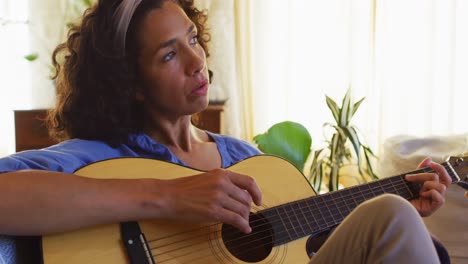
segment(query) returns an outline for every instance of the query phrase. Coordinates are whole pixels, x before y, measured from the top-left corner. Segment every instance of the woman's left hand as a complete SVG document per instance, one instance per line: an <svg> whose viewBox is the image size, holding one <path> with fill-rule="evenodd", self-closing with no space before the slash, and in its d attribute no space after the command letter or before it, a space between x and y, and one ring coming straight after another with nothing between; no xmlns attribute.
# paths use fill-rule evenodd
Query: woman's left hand
<svg viewBox="0 0 468 264"><path fill-rule="evenodd" d="M420 214L423 217L430 215L443 205L445 201L445 195L447 187L451 184L451 179L445 168L440 164L433 162L431 158L425 158L418 167L419 168L429 167L436 172L432 173L426 173L410 174L406 175L405 179L411 182L421 183L422 185L421 189L419 193L419 197L410 201Z"/></svg>

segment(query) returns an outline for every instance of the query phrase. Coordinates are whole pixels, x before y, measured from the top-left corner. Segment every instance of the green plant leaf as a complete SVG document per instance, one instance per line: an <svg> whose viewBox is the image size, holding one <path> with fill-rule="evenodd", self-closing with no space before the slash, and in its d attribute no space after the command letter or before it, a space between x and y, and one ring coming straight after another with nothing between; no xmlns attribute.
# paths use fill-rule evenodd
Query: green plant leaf
<svg viewBox="0 0 468 264"><path fill-rule="evenodd" d="M347 137L347 135L345 131L345 128L347 127L343 127L332 125L333 129L334 127L335 129L339 134L339 135L343 142L345 142Z"/></svg>
<svg viewBox="0 0 468 264"><path fill-rule="evenodd" d="M359 139L358 135L354 127L345 127L347 128L343 128L350 141L352 144L353 145L356 156L358 169L360 174L363 175L361 167L361 157L360 153L361 147L361 143Z"/></svg>
<svg viewBox="0 0 468 264"><path fill-rule="evenodd" d="M255 136L253 140L258 146L261 151L265 153L279 156L291 162L299 169L303 171L306 160L311 151L312 139L309 133L305 127L298 123L290 121L285 121L273 125L266 133Z"/></svg>
<svg viewBox="0 0 468 264"><path fill-rule="evenodd" d="M321 150L314 151L313 154L313 158L311 166L310 165L309 181L313 179L314 175L318 169L319 164L321 161L322 160L319 160L320 153L325 149L319 149Z"/></svg>
<svg viewBox="0 0 468 264"><path fill-rule="evenodd" d="M355 103L353 107L353 111L351 117L353 117L359 107L364 100L366 98L364 97L359 100L359 101Z"/></svg>
<svg viewBox="0 0 468 264"><path fill-rule="evenodd" d="M335 101L330 98L331 97L326 96L326 101L327 105L331 111L334 118L337 123L339 123L340 108L338 106Z"/></svg>
<svg viewBox="0 0 468 264"><path fill-rule="evenodd" d="M342 105L340 113L340 117L338 125L342 127L347 126L348 126L351 115L352 110L351 107L351 92L352 91L348 90L344 98L343 97Z"/></svg>
<svg viewBox="0 0 468 264"><path fill-rule="evenodd" d="M378 179L378 177L374 171L370 160L369 154L370 154L375 157L375 156L372 152L369 147L364 146L364 153L367 165L367 169L369 173L373 179Z"/></svg>
<svg viewBox="0 0 468 264"><path fill-rule="evenodd" d="M364 146L362 147L366 150L364 151L367 151L372 157L377 158L377 157L373 152L368 146Z"/></svg>
<svg viewBox="0 0 468 264"><path fill-rule="evenodd" d="M343 130L352 144L354 148L355 153L359 161L360 158L360 155L361 143L354 127L344 127Z"/></svg>
<svg viewBox="0 0 468 264"><path fill-rule="evenodd" d="M323 170L324 165L323 162L320 162L319 164L318 171L317 176L318 174L318 179L315 184L314 187L318 194L320 192L323 180L324 171Z"/></svg>
<svg viewBox="0 0 468 264"><path fill-rule="evenodd" d="M335 163L336 156L337 152L338 144L339 134L335 133L332 137L332 139L330 143L330 158L329 156L330 161L332 164Z"/></svg>
<svg viewBox="0 0 468 264"><path fill-rule="evenodd" d="M324 148L323 148L321 149L320 149L314 152L314 155L313 160L311 166L311 168L312 170L317 168L319 161L320 154L323 152Z"/></svg>
<svg viewBox="0 0 468 264"><path fill-rule="evenodd" d="M310 169L309 181L312 182L314 189L318 192L316 193L320 192L323 176L323 168L325 161L325 159L320 159L321 153L326 149L324 148L314 151L314 155L312 163Z"/></svg>
<svg viewBox="0 0 468 264"><path fill-rule="evenodd" d="M339 169L340 169L338 164L332 164L332 165L329 177L329 191L334 191L338 190L339 178Z"/></svg>
<svg viewBox="0 0 468 264"><path fill-rule="evenodd" d="M91 0L82 0L82 3L87 7L91 7L92 5Z"/></svg>
<svg viewBox="0 0 468 264"><path fill-rule="evenodd" d="M33 61L37 60L39 56L38 53L33 53L29 54L23 57L25 58L25 59L29 61Z"/></svg>

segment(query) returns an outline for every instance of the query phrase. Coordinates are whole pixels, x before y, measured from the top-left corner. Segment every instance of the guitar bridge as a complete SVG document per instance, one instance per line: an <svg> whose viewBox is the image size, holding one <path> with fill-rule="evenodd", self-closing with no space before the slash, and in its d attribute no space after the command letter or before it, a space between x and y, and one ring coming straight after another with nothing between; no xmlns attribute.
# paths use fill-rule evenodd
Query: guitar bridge
<svg viewBox="0 0 468 264"><path fill-rule="evenodd" d="M155 263L145 237L140 228L138 222L125 222L120 224L120 227L122 240L127 251L127 254L132 264L153 264Z"/></svg>

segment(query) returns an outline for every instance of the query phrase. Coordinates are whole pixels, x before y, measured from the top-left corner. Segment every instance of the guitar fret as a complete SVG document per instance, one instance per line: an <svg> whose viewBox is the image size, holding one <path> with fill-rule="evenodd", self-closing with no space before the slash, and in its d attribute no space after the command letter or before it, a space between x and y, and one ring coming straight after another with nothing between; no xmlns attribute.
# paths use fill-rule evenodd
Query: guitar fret
<svg viewBox="0 0 468 264"><path fill-rule="evenodd" d="M339 198L341 203L344 204L344 205L346 208L345 214L346 216L350 214L349 213L353 210L351 209L350 209L348 205L346 200L344 199L343 195L343 191L339 192L338 192L340 196Z"/></svg>
<svg viewBox="0 0 468 264"><path fill-rule="evenodd" d="M356 208L359 203L358 202L355 198L355 195L353 195L352 189L345 189L343 192L343 196L347 197L348 203L346 204L351 206L350 211L350 212Z"/></svg>
<svg viewBox="0 0 468 264"><path fill-rule="evenodd" d="M368 200L374 197L372 190L370 189L368 185L362 185L364 186L360 186L359 188L364 199L367 200Z"/></svg>
<svg viewBox="0 0 468 264"><path fill-rule="evenodd" d="M404 197L406 193L404 192L406 189L397 188L398 185L395 184L395 182L401 183L400 182L398 179L399 178L389 178L389 182L390 182L394 190L393 194L394 193Z"/></svg>
<svg viewBox="0 0 468 264"><path fill-rule="evenodd" d="M297 213L294 207L293 208L293 204L287 204L286 203L285 208L288 208L288 210L286 210L289 218L290 219L296 234L295 239L306 235L306 233L303 229L301 224L303 224L297 216Z"/></svg>
<svg viewBox="0 0 468 264"><path fill-rule="evenodd" d="M308 234L312 234L314 231L313 225L317 225L315 218L310 210L310 209L306 200L300 200L298 203L298 207L299 207L302 214L304 218L304 222L306 222L309 229L308 230ZM310 223L315 220L312 224Z"/></svg>
<svg viewBox="0 0 468 264"><path fill-rule="evenodd" d="M308 211L306 211L306 215L308 212L314 221L314 224L315 228L313 229L314 231L319 229L320 227L320 223L315 216L315 215L317 211L318 210L312 209L311 204L312 200L316 197L314 197L304 200L305 204L307 205Z"/></svg>
<svg viewBox="0 0 468 264"><path fill-rule="evenodd" d="M338 203L337 202L334 196L336 196L336 193L328 193L327 196L329 196L324 198L327 203L328 206L327 207L332 213L332 217L334 221L335 224L337 224L341 222L344 217L343 216Z"/></svg>
<svg viewBox="0 0 468 264"><path fill-rule="evenodd" d="M331 193L327 193L325 198L325 196L324 195L323 199L327 208L330 212L332 214L330 214L333 220L333 223L337 224L337 219L341 219L341 215L337 209L337 207L332 197Z"/></svg>
<svg viewBox="0 0 468 264"><path fill-rule="evenodd" d="M366 200L359 187L359 186L357 187L353 188L359 191L358 193L357 191L355 196L354 196L358 206L360 204L365 201L366 201Z"/></svg>
<svg viewBox="0 0 468 264"><path fill-rule="evenodd" d="M365 191L365 196L367 201L368 200L374 198L376 195L375 196L374 191L370 184L366 185L363 185L367 187Z"/></svg>
<svg viewBox="0 0 468 264"><path fill-rule="evenodd" d="M383 180L377 182L379 182L381 187L385 194L386 193L391 193L395 194L395 189L393 185L389 179L385 179Z"/></svg>
<svg viewBox="0 0 468 264"><path fill-rule="evenodd" d="M278 234L287 234L289 237L289 241L292 241L293 239L293 238L290 233L290 229L291 230L287 225L286 223L287 223L283 218L281 213L279 212L279 208L281 208L281 206L277 207L275 207L277 214L282 224L282 230L279 231Z"/></svg>
<svg viewBox="0 0 468 264"><path fill-rule="evenodd" d="M380 181L386 183L383 186L381 185L385 193L388 193L397 194L396 190L392 182L391 178L390 178Z"/></svg>
<svg viewBox="0 0 468 264"><path fill-rule="evenodd" d="M340 211L342 211L344 217L343 218L347 216L347 215L353 210L349 208L347 198L346 200L343 196L343 192L338 192L337 199L337 200L340 205Z"/></svg>
<svg viewBox="0 0 468 264"><path fill-rule="evenodd" d="M260 212L258 213L260 214L267 219L270 225L271 225L274 232L274 245L279 245L284 244L292 240L290 235L276 207L272 207L274 208L267 209Z"/></svg>
<svg viewBox="0 0 468 264"><path fill-rule="evenodd" d="M318 196L316 200L318 200L320 203L319 208L322 208L322 209L321 211L325 213L325 215L322 214L323 217L324 215L325 223L325 227L329 227L334 225L332 225L328 224L332 222L335 223L335 221L333 218L332 213L327 204L325 198L324 200L324 195L320 196ZM327 208L326 209L325 211L323 208Z"/></svg>
<svg viewBox="0 0 468 264"><path fill-rule="evenodd" d="M372 190L374 194L374 197L376 197L384 193L384 191L379 181L375 181L368 184L370 185Z"/></svg>
<svg viewBox="0 0 468 264"><path fill-rule="evenodd" d="M408 187L404 180L404 175L402 175L399 177L394 178L397 183L396 187L397 186L401 187L398 190L397 188L397 193L401 196L407 199L413 196L411 191Z"/></svg>
<svg viewBox="0 0 468 264"><path fill-rule="evenodd" d="M309 206L313 209L310 211L312 211L314 216L317 216L318 222L317 220L317 225L319 229L327 227L326 226L326 224L327 222L321 210L316 201L319 196L316 196L309 200L314 203L309 203Z"/></svg>
<svg viewBox="0 0 468 264"><path fill-rule="evenodd" d="M300 227L304 235L307 235L312 233L312 229L308 223L307 218L306 218L300 205L299 202L294 202L296 203L291 203L291 207L292 206L295 213L295 217L296 217L299 223L298 224Z"/></svg>
<svg viewBox="0 0 468 264"><path fill-rule="evenodd" d="M284 221L286 224L285 226L292 240L296 239L298 237L298 233L295 226L297 225L297 221L296 223L293 221L294 219L292 215L291 214L292 209L288 211L287 204L283 205L279 207L282 208L284 212L282 215L287 217L284 217Z"/></svg>
<svg viewBox="0 0 468 264"><path fill-rule="evenodd" d="M338 214L337 217L339 219L344 219L344 217L346 217L349 212L347 212L347 208L340 199L341 199L340 197L336 197L335 202Z"/></svg>

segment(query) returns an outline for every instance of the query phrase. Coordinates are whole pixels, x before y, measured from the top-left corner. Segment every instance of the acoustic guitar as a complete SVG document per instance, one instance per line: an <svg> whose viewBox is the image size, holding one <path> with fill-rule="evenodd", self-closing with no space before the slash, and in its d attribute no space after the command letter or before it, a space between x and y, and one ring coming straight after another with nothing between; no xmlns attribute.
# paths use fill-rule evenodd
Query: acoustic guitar
<svg viewBox="0 0 468 264"><path fill-rule="evenodd" d="M246 235L231 226L220 223L190 224L186 222L155 220L96 226L65 233L42 237L43 259L45 264L60 263L114 264L127 263L165 263L169 264L180 263L307 263L309 259L309 244L320 234L338 225L360 203L384 193L397 194L407 199L416 198L421 186L404 180L404 174L378 180L365 184L321 195L317 195L303 174L287 161L273 156L261 155L246 159L230 167L229 170L252 176L260 187L263 195L263 205L254 207L249 221L253 230L251 234ZM130 178L136 175L150 178L171 179L198 174L203 172L175 164L143 158L119 158L94 163L80 169L74 174L96 178ZM467 176L468 157L453 158L443 163L454 183L461 182L459 175ZM410 173L431 172L431 168L424 168Z"/></svg>

